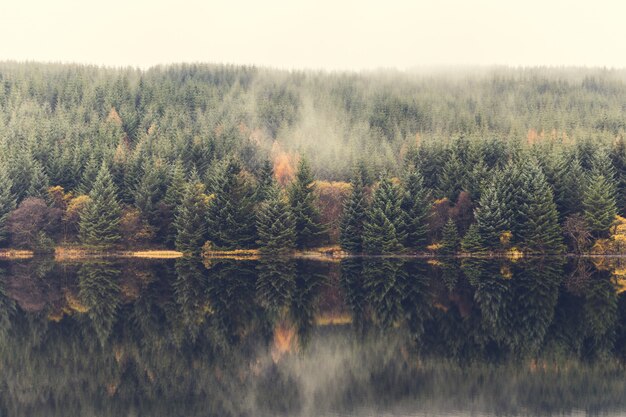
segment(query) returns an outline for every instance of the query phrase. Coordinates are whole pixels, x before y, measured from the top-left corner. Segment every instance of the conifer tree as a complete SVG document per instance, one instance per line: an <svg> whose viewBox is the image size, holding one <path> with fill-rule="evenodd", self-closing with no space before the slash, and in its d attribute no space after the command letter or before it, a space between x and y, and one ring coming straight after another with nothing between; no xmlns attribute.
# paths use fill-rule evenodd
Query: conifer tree
<svg viewBox="0 0 626 417"><path fill-rule="evenodd" d="M467 253L474 254L482 254L485 250L479 230L478 225L474 223L470 225L468 230L461 241L461 247L462 251Z"/></svg>
<svg viewBox="0 0 626 417"><path fill-rule="evenodd" d="M554 162L553 172L553 177L550 182L553 185L555 202L562 220L575 213L581 211L582 190L584 189L585 175L581 165L577 157L570 157L559 154Z"/></svg>
<svg viewBox="0 0 626 417"><path fill-rule="evenodd" d="M316 200L314 192L314 179L311 170L307 161L304 158L300 160L294 181L289 188L288 192L290 205L296 224L296 247L300 249L313 247L320 243L324 237L325 231L320 221L320 214L316 204Z"/></svg>
<svg viewBox="0 0 626 417"><path fill-rule="evenodd" d="M404 233L406 236L404 242L404 246L411 248L419 248L425 245L427 239L428 225L428 219L430 212L429 192L425 189L422 175L415 170L412 170L405 176L403 197L401 205L404 217Z"/></svg>
<svg viewBox="0 0 626 417"><path fill-rule="evenodd" d="M450 255L454 254L458 251L460 242L457 225L452 218L449 218L444 227L442 231L441 249L441 253L446 255Z"/></svg>
<svg viewBox="0 0 626 417"><path fill-rule="evenodd" d="M34 161L32 166L32 170L30 180L30 184L28 189L27 194L30 197L40 198L46 200L48 196L48 189L50 186L49 178L45 172L43 167L38 161Z"/></svg>
<svg viewBox="0 0 626 417"><path fill-rule="evenodd" d="M207 228L206 215L207 208L210 204L209 197L204 193L205 189L204 185L199 179L196 172L194 170L189 181L186 185L181 202L177 209L174 224L176 231L175 246L177 250L187 254L198 255L204 242Z"/></svg>
<svg viewBox="0 0 626 417"><path fill-rule="evenodd" d="M460 192L464 189L466 179L465 172L462 162L456 152L452 152L452 153L443 166L439 187L442 196L446 197L451 201L456 201Z"/></svg>
<svg viewBox="0 0 626 417"><path fill-rule="evenodd" d="M256 240L256 225L253 210L253 191L240 177L241 168L238 162L231 160L227 160L209 178L211 192L214 198L209 208L207 217L208 225L209 239L220 248L231 248L252 247Z"/></svg>
<svg viewBox="0 0 626 417"><path fill-rule="evenodd" d="M261 252L275 254L284 254L294 249L295 245L295 220L290 210L288 202L281 192L281 191L275 183L267 192L265 200L259 208L256 216L258 236L257 242L260 248Z"/></svg>
<svg viewBox="0 0 626 417"><path fill-rule="evenodd" d="M373 254L380 254L397 252L403 249L402 243L405 239L403 232L405 228L404 222L404 218L401 206L401 196L398 187L391 182L388 178L382 178L375 192L370 206L367 211L367 217L364 224L363 243L363 247L366 252Z"/></svg>
<svg viewBox="0 0 626 417"><path fill-rule="evenodd" d="M160 229L161 221L160 217L159 204L164 197L167 187L167 175L166 166L161 163L144 164L143 174L132 193L135 207L139 209L142 217L148 224L151 228L157 232L160 237L166 232Z"/></svg>
<svg viewBox="0 0 626 417"><path fill-rule="evenodd" d="M365 190L361 173L357 169L351 182L352 190L350 196L344 204L340 226L340 235L339 239L341 247L346 251L355 253L359 253L363 251L363 235L364 223L367 217L367 204L365 198Z"/></svg>
<svg viewBox="0 0 626 417"><path fill-rule="evenodd" d="M499 173L494 175L493 179L483 190L477 207L474 212L474 216L476 220L476 226L480 234L482 242L488 248L495 248L499 247L501 234L510 229L509 220L507 217L506 199L504 196L505 192L502 181L502 177Z"/></svg>
<svg viewBox="0 0 626 417"><path fill-rule="evenodd" d="M96 156L95 154L91 154L88 160L82 173L80 184L77 190L79 194L83 194L87 195L91 190L95 182L97 176L100 170L102 164Z"/></svg>
<svg viewBox="0 0 626 417"><path fill-rule="evenodd" d="M541 169L535 160L526 160L521 167L521 186L518 192L519 215L516 220L520 222L517 225L518 235L513 238L523 246L531 251L544 253L549 252L559 252L563 250L562 232L558 220L558 213L554 201L552 189L548 184Z"/></svg>
<svg viewBox="0 0 626 417"><path fill-rule="evenodd" d="M89 195L90 201L81 216L80 223L80 233L81 241L90 246L104 248L108 247L119 242L121 238L119 227L121 210L118 200L117 193L110 174L105 163L103 163L100 169Z"/></svg>
<svg viewBox="0 0 626 417"><path fill-rule="evenodd" d="M15 209L16 205L15 199L11 192L11 188L12 184L5 167L0 162L0 245L6 241L7 237L7 227L6 223L10 212Z"/></svg>
<svg viewBox="0 0 626 417"><path fill-rule="evenodd" d="M270 160L265 160L260 171L259 178L255 194L255 200L258 204L264 201L274 192L273 188L275 187L274 172L272 164Z"/></svg>
<svg viewBox="0 0 626 417"><path fill-rule="evenodd" d="M165 242L169 244L173 244L176 237L176 228L174 224L177 207L181 206L187 185L185 177L185 171L181 161L177 160L170 169L169 181L165 195L162 202L161 214L164 218L162 220L165 230Z"/></svg>
<svg viewBox="0 0 626 417"><path fill-rule="evenodd" d="M583 211L583 215L590 230L596 237L607 237L611 226L615 219L617 212L616 205L615 190L612 184L608 181L604 175L597 170L593 170L590 174L584 191L582 203Z"/></svg>

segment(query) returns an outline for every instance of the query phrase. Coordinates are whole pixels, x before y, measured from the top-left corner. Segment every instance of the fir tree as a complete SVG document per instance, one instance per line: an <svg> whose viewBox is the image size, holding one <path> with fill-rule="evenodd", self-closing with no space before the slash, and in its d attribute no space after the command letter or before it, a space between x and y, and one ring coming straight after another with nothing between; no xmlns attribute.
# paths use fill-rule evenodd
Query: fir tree
<svg viewBox="0 0 626 417"><path fill-rule="evenodd" d="M590 230L596 237L607 237L611 226L615 219L617 212L614 186L606 178L603 174L594 169L590 175L583 196L582 204L583 210L583 215Z"/></svg>
<svg viewBox="0 0 626 417"><path fill-rule="evenodd" d="M210 176L210 190L214 198L209 208L207 217L209 237L212 242L219 247L225 248L252 247L256 240L256 226L253 211L253 191L239 175L241 170L239 163L233 160L227 160Z"/></svg>
<svg viewBox="0 0 626 417"><path fill-rule="evenodd" d="M5 168L0 163L0 245L6 241L7 237L7 227L6 223L10 212L15 209L16 205L15 199L11 192L12 183Z"/></svg>
<svg viewBox="0 0 626 417"><path fill-rule="evenodd" d="M50 186L49 178L45 172L43 167L38 161L34 161L32 167L32 171L30 179L30 184L28 189L27 194L30 197L40 198L46 200L48 196L48 189Z"/></svg>
<svg viewBox="0 0 626 417"><path fill-rule="evenodd" d="M365 191L361 173L357 171L354 175L353 179L351 183L352 189L351 194L344 204L340 226L340 236L339 241L342 248L346 251L355 253L359 253L363 251L363 230L367 215L367 204L365 198Z"/></svg>
<svg viewBox="0 0 626 417"><path fill-rule="evenodd" d="M162 202L161 214L164 218L162 220L165 230L165 242L169 244L173 244L176 237L176 228L174 224L176 211L177 209L182 203L187 185L185 177L185 171L181 161L177 160L173 165L170 171L169 181L165 195Z"/></svg>
<svg viewBox="0 0 626 417"><path fill-rule="evenodd" d="M166 166L160 163L144 164L143 174L132 193L135 207L139 209L143 219L147 222L150 227L158 233L158 236L162 236L166 231L160 230L161 220L160 216L159 203L163 199L167 189L167 175Z"/></svg>
<svg viewBox="0 0 626 417"><path fill-rule="evenodd" d="M177 250L187 254L198 255L205 240L207 225L205 216L207 207L210 203L209 197L204 193L205 189L195 172L193 172L190 179L185 188L181 202L177 209L174 224L176 231L175 246Z"/></svg>
<svg viewBox="0 0 626 417"><path fill-rule="evenodd" d="M267 191L265 200L260 206L256 216L258 236L257 242L260 246L260 250L265 253L280 254L286 253L294 249L295 245L295 221L285 198L281 195L281 191L276 184Z"/></svg>
<svg viewBox="0 0 626 417"><path fill-rule="evenodd" d="M320 243L326 233L320 221L320 214L316 204L316 200L314 192L314 179L311 170L305 158L300 160L295 180L291 185L288 192L291 209L295 219L296 225L296 247L300 249L313 247Z"/></svg>
<svg viewBox="0 0 626 417"><path fill-rule="evenodd" d="M430 213L429 192L425 189L422 175L414 170L410 170L406 176L404 182L404 191L401 205L404 217L404 233L406 236L404 240L404 246L411 248L419 248L425 245L427 239L428 225L428 218Z"/></svg>
<svg viewBox="0 0 626 417"><path fill-rule="evenodd" d="M94 184L102 164L96 156L95 154L91 154L88 160L82 173L80 184L77 190L78 194L89 194Z"/></svg>
<svg viewBox="0 0 626 417"><path fill-rule="evenodd" d="M465 172L462 162L456 151L452 153L443 166L442 173L440 180L439 188L442 196L447 198L451 201L456 201L460 192L464 189L466 179Z"/></svg>
<svg viewBox="0 0 626 417"><path fill-rule="evenodd" d="M544 175L536 160L526 160L522 166L521 177L522 185L518 191L518 201L519 215L516 220L519 221L516 228L519 232L514 238L522 245L531 251L544 253L549 252L559 252L563 250L562 232L558 220L558 213L554 201L552 189L548 184Z"/></svg>
<svg viewBox="0 0 626 417"><path fill-rule="evenodd" d="M568 157L559 153L554 162L553 168L554 172L549 182L553 185L555 202L562 220L575 213L579 212L581 209L580 203L582 199L582 191L585 187L580 184L585 181L585 176L581 165L577 157Z"/></svg>
<svg viewBox="0 0 626 417"><path fill-rule="evenodd" d="M255 194L255 200L258 204L264 201L274 192L273 188L275 187L274 172L272 164L269 160L265 160L261 169L257 186Z"/></svg>
<svg viewBox="0 0 626 417"><path fill-rule="evenodd" d="M482 242L486 247L493 248L497 248L500 244L500 238L501 234L509 229L509 220L507 217L506 198L502 195L506 192L502 186L502 178L500 174L495 174L490 184L486 185L486 188L482 191L478 206L473 213L476 220L476 226L480 234Z"/></svg>
<svg viewBox="0 0 626 417"><path fill-rule="evenodd" d="M367 211L367 217L364 224L363 245L365 252L376 254L393 253L403 249L402 243L405 239L403 232L405 228L403 220L404 218L401 206L401 196L398 187L392 183L388 178L382 178L374 194L371 205Z"/></svg>
<svg viewBox="0 0 626 417"><path fill-rule="evenodd" d="M479 230L478 225L474 223L470 225L468 230L461 241L461 247L462 251L467 253L474 254L482 254L485 250Z"/></svg>
<svg viewBox="0 0 626 417"><path fill-rule="evenodd" d="M121 238L119 227L121 211L117 196L117 193L107 166L103 162L89 195L90 201L81 216L80 223L80 235L82 242L90 246L105 248L117 243Z"/></svg>
<svg viewBox="0 0 626 417"><path fill-rule="evenodd" d="M446 255L450 255L454 254L458 251L460 242L458 233L458 229L456 224L452 218L449 218L444 227L442 231L441 249L441 253Z"/></svg>

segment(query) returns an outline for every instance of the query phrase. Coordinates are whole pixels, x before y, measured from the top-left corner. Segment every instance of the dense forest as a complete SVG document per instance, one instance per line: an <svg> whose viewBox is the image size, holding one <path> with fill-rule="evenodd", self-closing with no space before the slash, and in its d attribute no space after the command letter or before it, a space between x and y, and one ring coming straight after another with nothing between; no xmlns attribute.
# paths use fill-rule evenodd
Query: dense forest
<svg viewBox="0 0 626 417"><path fill-rule="evenodd" d="M0 245L46 252L59 244L77 244L98 249L145 246L172 247L187 253L198 253L203 246L220 249L257 248L274 254L338 243L346 252L379 254L392 253L480 254L518 250L531 253L588 252L620 252L626 237L626 173L626 71L599 69L555 68L512 69L500 68L429 72L316 73L218 65L176 65L145 70L100 68L88 66L0 62Z"/></svg>

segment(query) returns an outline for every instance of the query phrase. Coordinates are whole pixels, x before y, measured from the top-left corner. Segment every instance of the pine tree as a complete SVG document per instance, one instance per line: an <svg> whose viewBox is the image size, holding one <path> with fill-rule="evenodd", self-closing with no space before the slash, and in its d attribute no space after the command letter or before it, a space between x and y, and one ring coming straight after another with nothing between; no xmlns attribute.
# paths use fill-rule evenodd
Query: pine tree
<svg viewBox="0 0 626 417"><path fill-rule="evenodd" d="M554 201L552 189L547 182L545 176L537 162L531 159L523 162L521 173L521 186L518 192L519 215L516 220L520 221L517 225L518 235L514 237L516 241L526 248L534 252L559 252L563 250L562 232L558 220L558 213Z"/></svg>
<svg viewBox="0 0 626 417"><path fill-rule="evenodd" d="M205 188L194 171L185 187L181 203L177 209L174 224L176 231L175 246L177 250L187 254L198 255L204 242L207 228L206 217L206 210L210 203L209 198L204 192Z"/></svg>
<svg viewBox="0 0 626 417"><path fill-rule="evenodd" d="M32 171L30 179L30 184L28 189L27 194L30 197L40 198L45 200L48 196L48 189L50 186L49 178L45 172L43 167L38 161L34 161L32 167Z"/></svg>
<svg viewBox="0 0 626 417"><path fill-rule="evenodd" d="M584 192L582 203L583 211L583 215L591 232L598 237L607 237L611 226L615 219L617 212L616 205L615 190L613 186L600 171L595 170L590 173Z"/></svg>
<svg viewBox="0 0 626 417"><path fill-rule="evenodd" d="M355 253L359 253L363 251L363 232L364 226L367 216L367 204L365 198L365 191L361 173L358 170L354 175L353 179L351 183L352 189L351 194L344 204L340 226L340 236L339 241L342 248L346 251Z"/></svg>
<svg viewBox="0 0 626 417"><path fill-rule="evenodd" d="M272 164L269 160L265 160L261 169L257 186L255 194L255 200L258 204L264 201L274 192L273 188L275 187L274 172Z"/></svg>
<svg viewBox="0 0 626 417"><path fill-rule="evenodd" d="M10 212L15 209L16 205L15 199L11 192L12 183L4 166L0 164L0 245L6 241L7 237L7 232L6 223Z"/></svg>
<svg viewBox="0 0 626 417"><path fill-rule="evenodd" d="M80 194L89 194L94 184L102 164L96 156L95 154L91 154L86 164L82 174L80 184L77 191Z"/></svg>
<svg viewBox="0 0 626 417"><path fill-rule="evenodd" d="M446 197L451 201L456 201L460 192L464 189L466 180L465 170L462 162L457 153L458 152L453 152L446 161L443 167L439 185L439 188L442 196Z"/></svg>
<svg viewBox="0 0 626 417"><path fill-rule="evenodd" d="M615 173L616 195L617 208L620 215L626 215L626 143L624 138L620 138L615 141L611 150L610 156Z"/></svg>
<svg viewBox="0 0 626 417"><path fill-rule="evenodd" d="M271 189L267 190L266 198L259 208L256 215L258 238L257 242L262 253L283 254L295 249L295 220L290 210L288 202L281 194L281 191L276 184Z"/></svg>
<svg viewBox="0 0 626 417"><path fill-rule="evenodd" d="M510 229L509 220L507 217L506 199L503 195L505 191L502 186L502 176L497 172L492 180L483 190L477 207L474 212L474 216L476 221L476 226L480 234L482 242L485 246L494 249L499 247L501 234Z"/></svg>
<svg viewBox="0 0 626 417"><path fill-rule="evenodd" d="M233 160L227 160L210 176L210 192L215 196L209 208L207 217L209 237L212 242L219 247L230 249L252 247L256 240L256 226L253 211L253 191L242 179L239 174L241 170L239 163Z"/></svg>
<svg viewBox="0 0 626 417"><path fill-rule="evenodd" d="M425 189L422 175L414 170L410 170L406 176L404 182L404 191L401 205L404 217L404 233L406 236L404 242L404 246L411 248L419 248L425 245L427 239L428 225L428 218L430 214L430 206L429 202L430 198L428 191Z"/></svg>
<svg viewBox="0 0 626 417"><path fill-rule="evenodd" d="M367 211L367 217L364 224L363 245L365 252L373 254L380 254L397 252L403 249L402 243L406 238L402 231L406 228L403 221L404 218L401 206L401 196L398 187L392 183L388 178L382 178L374 194L371 205Z"/></svg>
<svg viewBox="0 0 626 417"><path fill-rule="evenodd" d="M162 222L164 224L165 234L165 242L168 244L173 244L176 237L176 228L174 224L176 212L177 209L182 203L187 185L185 175L185 171L181 161L177 160L170 169L169 181L165 195L162 201L161 217L163 217Z"/></svg>
<svg viewBox="0 0 626 417"><path fill-rule="evenodd" d="M296 222L296 247L300 249L313 247L320 243L325 234L324 228L321 224L319 211L316 205L316 200L314 192L314 179L311 170L305 158L302 158L299 163L295 179L288 191L290 206Z"/></svg>
<svg viewBox="0 0 626 417"><path fill-rule="evenodd" d="M482 241L482 240L477 223L472 223L469 228L465 235L461 241L461 247L462 251L467 253L474 254L481 254L485 252L485 248Z"/></svg>
<svg viewBox="0 0 626 417"><path fill-rule="evenodd" d="M118 201L117 192L106 164L103 163L96 178L89 196L91 200L80 217L80 236L83 243L90 246L104 248L108 247L119 242L121 238L120 229L119 229L121 209Z"/></svg>
<svg viewBox="0 0 626 417"><path fill-rule="evenodd" d="M569 157L559 153L555 159L553 168L554 172L549 182L553 185L555 202L560 215L560 219L562 220L575 213L581 210L580 202L582 201L582 191L585 187L580 185L585 179L585 175L581 165L577 157Z"/></svg>
<svg viewBox="0 0 626 417"><path fill-rule="evenodd" d="M160 201L164 198L167 188L167 175L166 166L159 162L144 165L143 170L143 174L132 193L135 207L140 211L142 217L148 224L151 228L157 232L160 237L166 232L160 229L161 222L159 206Z"/></svg>
<svg viewBox="0 0 626 417"><path fill-rule="evenodd" d="M456 224L452 218L449 218L444 227L442 231L441 252L442 254L449 255L455 254L458 251L460 242L458 233L458 229Z"/></svg>

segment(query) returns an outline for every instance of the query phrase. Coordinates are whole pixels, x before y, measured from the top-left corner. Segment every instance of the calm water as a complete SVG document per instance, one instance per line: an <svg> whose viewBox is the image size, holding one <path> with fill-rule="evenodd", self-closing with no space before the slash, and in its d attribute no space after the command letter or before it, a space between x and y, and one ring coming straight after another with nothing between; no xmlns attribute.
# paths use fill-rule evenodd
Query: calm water
<svg viewBox="0 0 626 417"><path fill-rule="evenodd" d="M626 295L621 266L607 261L536 259L512 263L504 261L464 261L348 260L338 263L293 261L271 262L216 261L209 264L194 261L88 262L62 265L46 258L28 261L0 263L0 416L381 416L626 415Z"/></svg>

